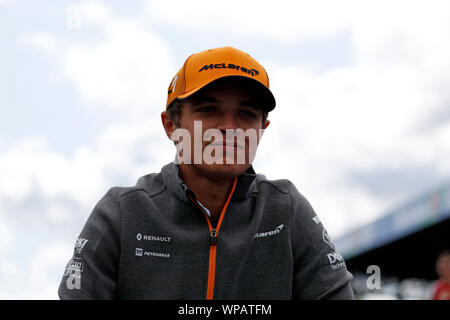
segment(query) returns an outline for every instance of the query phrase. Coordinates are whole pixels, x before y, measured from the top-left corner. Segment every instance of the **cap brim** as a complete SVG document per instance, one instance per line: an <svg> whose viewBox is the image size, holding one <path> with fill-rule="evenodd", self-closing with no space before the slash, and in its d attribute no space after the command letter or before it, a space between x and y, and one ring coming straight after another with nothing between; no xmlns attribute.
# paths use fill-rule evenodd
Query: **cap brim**
<svg viewBox="0 0 450 320"><path fill-rule="evenodd" d="M245 82L249 87L257 92L258 98L257 96L258 101L261 105L261 109L265 112L269 112L273 110L276 106L276 102L274 97L271 91L263 84L258 81L251 78L245 76L233 75L226 75L215 78L211 81L189 91L177 97L176 99L183 100L188 98L197 92L204 88L225 78L229 79L232 78L237 78L241 81Z"/></svg>

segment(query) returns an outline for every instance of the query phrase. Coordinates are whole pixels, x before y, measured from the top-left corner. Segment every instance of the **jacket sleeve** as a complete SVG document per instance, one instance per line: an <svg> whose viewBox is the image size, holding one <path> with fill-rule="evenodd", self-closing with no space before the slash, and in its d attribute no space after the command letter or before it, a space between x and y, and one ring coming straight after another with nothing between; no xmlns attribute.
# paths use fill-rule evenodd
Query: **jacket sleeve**
<svg viewBox="0 0 450 320"><path fill-rule="evenodd" d="M308 300L319 299L335 299L339 300L350 299L355 299L351 285L352 275L348 272L343 257L336 250L324 227L306 198L301 195L293 184L290 182L291 206L291 236L294 264L293 295L293 299L304 299Z"/></svg>
<svg viewBox="0 0 450 320"><path fill-rule="evenodd" d="M106 194L97 204L93 210L75 244L74 252L72 258L67 265L59 287L58 293L61 300L70 299L115 299L116 297L120 249L120 227L121 223L119 206L116 195L115 188L111 188Z"/></svg>

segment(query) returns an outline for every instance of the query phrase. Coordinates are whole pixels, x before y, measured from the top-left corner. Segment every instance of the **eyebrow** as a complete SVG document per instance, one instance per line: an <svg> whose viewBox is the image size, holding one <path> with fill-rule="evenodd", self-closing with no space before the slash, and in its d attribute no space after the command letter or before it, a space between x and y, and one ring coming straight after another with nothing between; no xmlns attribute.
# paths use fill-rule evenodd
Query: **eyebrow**
<svg viewBox="0 0 450 320"><path fill-rule="evenodd" d="M199 96L195 98L192 103L192 106L197 106L203 103L218 103L221 101L211 96ZM256 109L258 109L256 101L247 100L243 100L239 102L240 107L241 106L247 106Z"/></svg>
<svg viewBox="0 0 450 320"><path fill-rule="evenodd" d="M258 104L254 101L253 101L244 100L240 102L239 105L243 106L247 106L257 110L259 109Z"/></svg>
<svg viewBox="0 0 450 320"><path fill-rule="evenodd" d="M209 96L200 96L193 99L192 105L195 106L199 105L206 102L211 102L216 103L220 102L220 101L213 97Z"/></svg>

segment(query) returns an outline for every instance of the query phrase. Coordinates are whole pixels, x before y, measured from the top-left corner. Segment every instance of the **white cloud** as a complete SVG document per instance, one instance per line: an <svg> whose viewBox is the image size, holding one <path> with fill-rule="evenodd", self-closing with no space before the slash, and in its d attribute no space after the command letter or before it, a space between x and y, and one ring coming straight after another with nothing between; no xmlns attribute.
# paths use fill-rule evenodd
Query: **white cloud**
<svg viewBox="0 0 450 320"><path fill-rule="evenodd" d="M172 1L148 1L148 11L152 18L179 28L196 29L205 32L223 32L241 36L246 35L253 35L272 38L279 40L290 41L302 38L329 34L340 31L348 25L349 21L354 13L348 9L355 1L280 1L275 2L269 0L257 1L247 1L231 0L226 2L200 1L194 1L188 2L180 0Z"/></svg>
<svg viewBox="0 0 450 320"><path fill-rule="evenodd" d="M10 281L17 278L19 274L18 270L18 266L12 261L5 256L0 254L0 258L2 259L2 263L0 263L0 300L14 299L10 292L9 288L14 288L14 286L10 286L10 284L15 281ZM16 284L16 291L17 289L17 282Z"/></svg>
<svg viewBox="0 0 450 320"><path fill-rule="evenodd" d="M43 147L45 143L44 139L36 138L31 138L16 145L13 149L0 154L0 170L2 177L0 181L0 188L2 197L7 197L13 200L19 200L23 198L23 196L31 192L33 176L30 171L30 160L29 156L33 155Z"/></svg>
<svg viewBox="0 0 450 320"><path fill-rule="evenodd" d="M77 5L76 8L79 10L80 18L82 17L82 19L91 22L107 23L114 19L113 14L110 8L102 4L95 2L86 2L81 5Z"/></svg>
<svg viewBox="0 0 450 320"><path fill-rule="evenodd" d="M93 195L98 194L100 189L104 187L101 183L101 159L99 159L89 151L83 148L76 150L72 160L59 153L51 150L46 140L42 138L31 138L21 142L14 146L9 150L0 155L0 171L3 178L0 182L1 197L19 202L29 195L37 185L46 197L50 197L65 194L69 195L74 198L77 202L85 204L92 202ZM86 183L89 179L90 183Z"/></svg>
<svg viewBox="0 0 450 320"><path fill-rule="evenodd" d="M53 223L58 224L62 224L68 222L73 214L73 212L71 209L64 205L56 203L50 203L47 210L47 216L49 220Z"/></svg>
<svg viewBox="0 0 450 320"><path fill-rule="evenodd" d="M77 148L70 157L51 150L45 139L26 139L0 155L0 173L3 178L0 182L0 198L6 198L16 202L22 201L38 187L43 196L50 199L60 196L66 196L84 207L89 207L94 203L105 193L110 183L118 183L117 179L111 178L110 174L114 173L121 177L122 182L134 184L141 175L158 170L163 164L173 160L175 149L163 132L163 128L158 118L153 118L134 123L111 125L95 140L93 149L82 147ZM47 213L55 219L64 219L64 215L57 217L51 212Z"/></svg>
<svg viewBox="0 0 450 320"><path fill-rule="evenodd" d="M49 273L49 268L57 268L60 272L60 276L62 277L64 270L64 268L71 256L73 246L62 244L53 244L41 248L31 259L31 262L29 278L29 287L36 289L49 288L49 283L53 283L51 296L47 297L44 297L44 299L52 298L57 300L57 290L59 283L53 279L59 280L61 279ZM41 293L35 292L38 293L41 297Z"/></svg>
<svg viewBox="0 0 450 320"><path fill-rule="evenodd" d="M21 267L10 262L4 263L0 266L0 276L4 277L2 285L0 289L0 299L17 299L21 300L36 299L42 300L55 299L59 298L57 293L59 284L63 274L65 266L70 258L70 254L73 246L61 244L52 244L42 247L36 251L34 255L28 258L28 261L22 261ZM28 266L24 267L25 262Z"/></svg>
<svg viewBox="0 0 450 320"><path fill-rule="evenodd" d="M1 264L0 265L0 275L5 278L9 278L12 277L17 276L18 272L17 271L17 266L12 262L6 259L3 259Z"/></svg>
<svg viewBox="0 0 450 320"><path fill-rule="evenodd" d="M448 122L429 132L419 129L426 118L442 107L442 102L449 101L447 90L441 84L450 83L449 71L450 61L449 41L450 37L449 2L437 2L425 7L420 2L410 2L406 5L395 2L386 13L386 3L378 2L363 8L357 5L348 31L352 33L356 52L353 63L316 73L313 69L268 59L265 64L271 78L271 86L277 98L277 109L269 116L272 120L260 149L260 170L278 178L289 177L310 200L333 235L338 235L358 225L369 222L384 213L400 200L424 191L413 185L409 186L408 192L402 189L382 197L352 180L352 172L375 172L380 167L400 171L406 168L434 167L434 175L450 176L450 170L446 160L450 151ZM283 165L276 165L274 161L283 161Z"/></svg>
<svg viewBox="0 0 450 320"><path fill-rule="evenodd" d="M93 150L83 147L75 149L72 156L66 156L52 150L45 139L26 139L0 154L0 196L0 280L1 284L0 299L56 299L59 277L55 276L55 272L62 275L65 265L70 257L75 236L81 229L96 202L105 194L107 189L116 185L134 185L139 177L150 172L157 172L166 163L173 160L175 149L163 132L162 126L157 119L142 119L140 123L119 124L108 127L94 142ZM13 241L26 241L22 239L15 239L14 234L20 232L40 250L34 256L28 257L24 254L19 258L8 258ZM42 235L47 235L56 227L53 237L60 242L47 247ZM7 202L18 205L19 214L5 211ZM74 235L69 241L61 236L59 228ZM24 212L19 205L27 203L33 207L29 213ZM31 246L22 242L14 245L19 248L21 244L26 252ZM28 229L27 224L30 219L36 222ZM39 203L29 203L30 199ZM66 198L69 202L60 200ZM21 264L16 269L15 264Z"/></svg>
<svg viewBox="0 0 450 320"><path fill-rule="evenodd" d="M352 30L357 48L361 59L369 60L387 65L389 62L397 64L407 63L418 67L425 62L431 66L435 61L448 60L448 52L450 44L447 40L450 26L450 3L444 0L429 2L417 0L419 1L379 1L360 3L358 7L358 14L354 15L354 26Z"/></svg>
<svg viewBox="0 0 450 320"><path fill-rule="evenodd" d="M430 152L425 153L423 157L431 162L435 163L444 178L450 174L450 162L447 160L450 159L450 149L449 145L450 137L450 125L447 124L446 126L442 126L437 130L430 135L430 141L423 141L421 146L422 150L426 150L425 145L430 149L432 148L437 154L430 155Z"/></svg>
<svg viewBox="0 0 450 320"><path fill-rule="evenodd" d="M121 170L135 179L145 173L157 171L166 163L173 160L175 156L175 148L166 136L159 117L159 112L152 117L145 118L138 122L125 123L110 126L99 136L96 146L97 150L103 159L107 159L108 163L108 167L112 170Z"/></svg>
<svg viewBox="0 0 450 320"><path fill-rule="evenodd" d="M113 15L110 11L98 4L88 4L79 10L89 18L82 28L88 28L90 22L94 21L100 25L105 34L105 38L98 43L92 44L77 43L69 46L67 50L64 65L66 76L73 81L83 98L102 107L119 109L124 111L124 116L129 116L146 114L152 107L163 111L166 97L165 93L172 76L176 71L172 65L170 50L162 37L149 31L138 21L124 19Z"/></svg>
<svg viewBox="0 0 450 320"><path fill-rule="evenodd" d="M3 219L4 213L0 203L0 257L2 252L7 250L8 249L9 249L13 242L14 238L14 237L11 231L9 230L7 222ZM3 274L2 270L1 272L0 270L0 275ZM1 263L0 266L2 265Z"/></svg>
<svg viewBox="0 0 450 320"><path fill-rule="evenodd" d="M444 175L450 175L450 171L444 156L450 152L448 142L448 124L433 133L416 132L418 126L429 114L429 110L435 108L440 98L433 90L429 90L417 70L412 66L394 66L387 69L368 64L363 67L356 65L335 69L319 74L312 74L299 67L269 63L268 71L272 78L273 90L278 94L277 109L268 117L273 120L263 139L259 156L259 169L274 178L289 177L312 203L332 235L339 235L358 225L369 222L384 213L405 196L403 189L388 196L375 195L369 188L364 190L361 184L352 183L352 172L375 170L380 167L396 170L425 166L432 168L439 164L439 170ZM411 185L408 196L422 192Z"/></svg>
<svg viewBox="0 0 450 320"><path fill-rule="evenodd" d="M446 33L445 26L440 24L449 17L448 0L438 0L431 3L421 0L399 0L394 3L388 0L376 1L362 1L353 0L335 1L331 0L303 1L280 0L275 3L268 0L259 1L255 0L246 1L232 0L226 2L196 1L187 2L182 0L164 1L149 0L147 9L152 18L179 28L238 35L251 35L291 42L304 38L331 35L344 30L350 31L361 37L369 54L373 53L372 47L378 43L385 41L384 35L408 30L440 46L435 40L442 39L440 33Z"/></svg>
<svg viewBox="0 0 450 320"><path fill-rule="evenodd" d="M33 32L22 35L19 39L19 43L25 45L29 45L38 49L42 51L48 55L53 55L57 47L57 42L56 38L52 35L47 33L41 32Z"/></svg>

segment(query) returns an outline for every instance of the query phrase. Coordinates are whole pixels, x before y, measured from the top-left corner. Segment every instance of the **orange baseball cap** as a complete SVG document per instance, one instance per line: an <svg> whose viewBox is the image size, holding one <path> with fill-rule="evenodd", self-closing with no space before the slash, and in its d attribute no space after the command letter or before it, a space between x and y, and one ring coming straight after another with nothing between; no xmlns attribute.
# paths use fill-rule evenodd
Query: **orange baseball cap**
<svg viewBox="0 0 450 320"><path fill-rule="evenodd" d="M266 70L253 58L248 54L232 47L221 47L200 52L193 54L187 58L183 66L173 78L169 86L166 108L176 99L185 99L212 82L225 77L237 77L245 79L249 79L256 88L262 102L261 108L267 112L272 111L275 107L275 99L269 88L269 79Z"/></svg>

